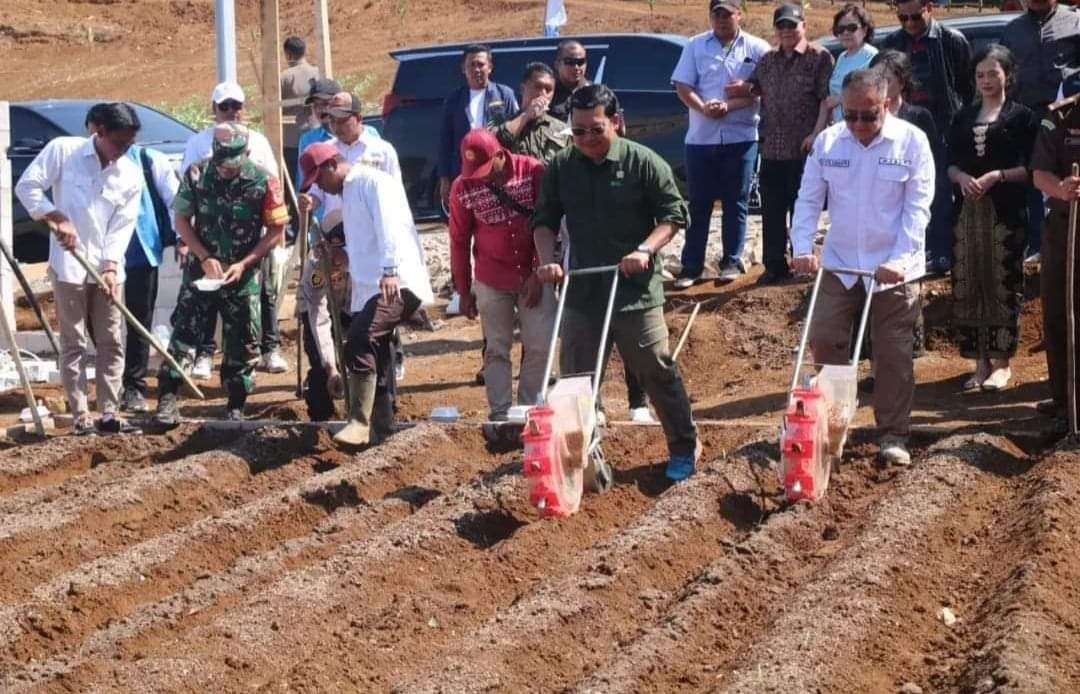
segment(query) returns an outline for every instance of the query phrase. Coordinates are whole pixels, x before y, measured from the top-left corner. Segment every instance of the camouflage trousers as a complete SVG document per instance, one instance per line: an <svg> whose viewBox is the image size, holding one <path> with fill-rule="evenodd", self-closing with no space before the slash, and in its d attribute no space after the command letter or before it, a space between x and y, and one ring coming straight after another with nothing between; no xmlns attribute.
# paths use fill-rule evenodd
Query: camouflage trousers
<svg viewBox="0 0 1080 694"><path fill-rule="evenodd" d="M185 370L189 369L195 357L196 348L201 344L208 318L213 313L219 313L222 321L223 357L220 375L222 386L226 389L232 406L241 406L254 387L254 371L259 358L259 339L261 334L260 299L257 282L253 293L250 288L225 287L213 292L203 292L197 289L185 278L178 295L177 303L171 318L172 330L168 351ZM158 376L161 393L176 393L182 380L181 376L167 364L163 364Z"/></svg>

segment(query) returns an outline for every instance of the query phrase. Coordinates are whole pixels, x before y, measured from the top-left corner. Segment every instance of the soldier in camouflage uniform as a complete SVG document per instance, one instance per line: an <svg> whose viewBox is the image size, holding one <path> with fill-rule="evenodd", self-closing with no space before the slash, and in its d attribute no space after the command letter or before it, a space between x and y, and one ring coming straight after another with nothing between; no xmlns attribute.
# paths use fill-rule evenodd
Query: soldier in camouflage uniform
<svg viewBox="0 0 1080 694"><path fill-rule="evenodd" d="M253 373L259 358L260 314L260 260L279 242L289 215L278 180L248 158L248 130L240 124L226 123L216 127L211 158L191 165L184 174L173 204L176 215L176 230L198 262L186 266L173 317L169 352L186 368L191 362L210 312L221 313L224 350L220 379L228 394L227 416L231 420L241 420L247 395L253 390ZM182 376L165 363L159 373L159 402L155 418L165 426L179 423L176 395ZM220 290L204 292L195 287L194 282L204 277L225 281Z"/></svg>

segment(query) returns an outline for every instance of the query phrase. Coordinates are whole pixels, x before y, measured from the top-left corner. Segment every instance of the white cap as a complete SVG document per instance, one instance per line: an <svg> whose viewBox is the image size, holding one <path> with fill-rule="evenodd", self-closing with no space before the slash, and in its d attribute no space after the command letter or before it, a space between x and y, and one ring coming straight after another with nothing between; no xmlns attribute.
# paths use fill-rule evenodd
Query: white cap
<svg viewBox="0 0 1080 694"><path fill-rule="evenodd" d="M222 82L215 86L211 97L213 104L219 104L227 100L234 100L244 104L245 96L243 90L238 84L231 82Z"/></svg>

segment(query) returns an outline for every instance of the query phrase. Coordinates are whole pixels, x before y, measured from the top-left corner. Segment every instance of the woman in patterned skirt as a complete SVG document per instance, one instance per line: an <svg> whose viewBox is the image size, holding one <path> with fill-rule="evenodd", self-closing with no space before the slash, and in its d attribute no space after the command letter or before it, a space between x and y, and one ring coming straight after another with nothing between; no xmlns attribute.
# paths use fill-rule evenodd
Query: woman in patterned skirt
<svg viewBox="0 0 1080 694"><path fill-rule="evenodd" d="M1015 61L1009 50L996 44L980 50L973 60L976 98L954 117L949 138L949 178L962 194L957 197L958 214L954 234L955 263L952 272L955 326L962 355L976 360L974 372L964 385L965 391L995 391L1006 387L1011 377L1009 361L1016 351L1023 290L1023 257L1027 226L1026 187L1029 177L1027 166L1039 122L1030 109L1005 97L1015 78Z"/></svg>

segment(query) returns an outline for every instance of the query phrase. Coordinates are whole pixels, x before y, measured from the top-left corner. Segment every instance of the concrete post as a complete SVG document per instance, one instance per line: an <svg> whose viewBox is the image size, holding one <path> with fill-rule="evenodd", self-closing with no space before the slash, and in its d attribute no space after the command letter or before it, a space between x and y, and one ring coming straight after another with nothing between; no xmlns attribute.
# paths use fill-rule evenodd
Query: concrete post
<svg viewBox="0 0 1080 694"><path fill-rule="evenodd" d="M319 57L318 65L321 76L328 79L333 79L332 55L329 25L328 0L315 0L315 33Z"/></svg>
<svg viewBox="0 0 1080 694"><path fill-rule="evenodd" d="M216 53L217 57L217 82L237 82L235 14L234 0L215 0Z"/></svg>
<svg viewBox="0 0 1080 694"><path fill-rule="evenodd" d="M13 249L13 203L14 199L11 163L8 158L8 149L11 143L11 132L9 106L7 101L0 101L0 238L8 247ZM12 284L12 271L6 262L0 261L0 302L4 315L8 316L12 335L16 330ZM14 346L5 343L2 348L10 349Z"/></svg>

